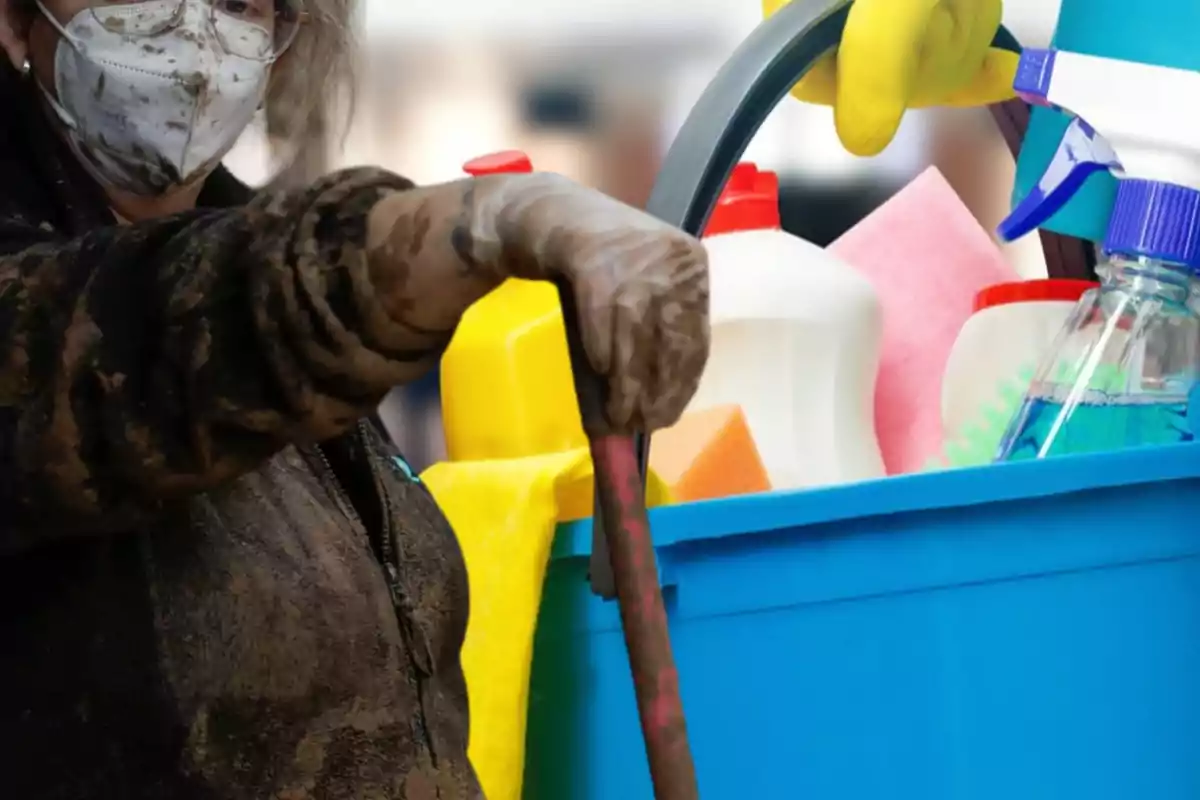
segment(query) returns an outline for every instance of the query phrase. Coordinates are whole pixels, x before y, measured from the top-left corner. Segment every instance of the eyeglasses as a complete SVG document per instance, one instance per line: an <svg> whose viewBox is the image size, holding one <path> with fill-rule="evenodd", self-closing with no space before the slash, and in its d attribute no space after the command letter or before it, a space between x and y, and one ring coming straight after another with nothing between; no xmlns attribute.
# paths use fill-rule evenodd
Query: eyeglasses
<svg viewBox="0 0 1200 800"><path fill-rule="evenodd" d="M268 62L276 60L293 43L301 25L308 20L301 0L92 0L91 12L100 25L109 30L135 38L148 40L176 29L186 20L189 6L210 17L210 28L223 49L229 54L249 59Z"/></svg>

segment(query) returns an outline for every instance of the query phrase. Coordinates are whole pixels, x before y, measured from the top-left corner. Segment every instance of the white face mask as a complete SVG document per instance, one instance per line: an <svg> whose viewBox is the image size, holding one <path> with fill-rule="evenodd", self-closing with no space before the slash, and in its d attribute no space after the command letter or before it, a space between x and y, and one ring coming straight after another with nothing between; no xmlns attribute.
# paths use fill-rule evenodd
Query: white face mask
<svg viewBox="0 0 1200 800"><path fill-rule="evenodd" d="M265 94L270 63L225 53L212 26L221 25L220 36L256 46L262 40L261 53L271 53L271 35L255 24L213 14L204 0L188 0L179 26L154 37L124 35L112 21L122 16L178 8L178 0L150 0L122 5L104 5L101 9L108 26L91 10L81 11L63 27L42 6L42 12L63 36L56 49L54 81L58 100L44 93L68 131L70 140L86 169L106 185L140 195L158 195L206 176L226 155L252 119Z"/></svg>

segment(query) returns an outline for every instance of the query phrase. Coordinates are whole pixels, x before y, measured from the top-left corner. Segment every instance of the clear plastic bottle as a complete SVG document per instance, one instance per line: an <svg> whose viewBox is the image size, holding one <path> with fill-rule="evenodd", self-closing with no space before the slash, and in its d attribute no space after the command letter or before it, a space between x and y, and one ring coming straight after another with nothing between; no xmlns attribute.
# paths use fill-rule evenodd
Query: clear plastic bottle
<svg viewBox="0 0 1200 800"><path fill-rule="evenodd" d="M1115 257L1098 268L1103 283L1080 300L1030 388L997 453L1001 461L1112 450L1130 446L1191 441L1194 435L1189 420L1189 399L1200 375L1200 278L1196 269L1147 258L1138 259Z"/></svg>

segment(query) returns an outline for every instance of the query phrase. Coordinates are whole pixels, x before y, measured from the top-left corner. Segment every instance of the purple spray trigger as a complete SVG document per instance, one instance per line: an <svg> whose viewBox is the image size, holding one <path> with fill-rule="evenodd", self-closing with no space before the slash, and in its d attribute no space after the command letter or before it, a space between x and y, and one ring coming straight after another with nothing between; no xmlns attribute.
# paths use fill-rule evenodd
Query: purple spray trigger
<svg viewBox="0 0 1200 800"><path fill-rule="evenodd" d="M1107 170L1120 170L1121 166L1115 152L1106 140L1082 119L1076 117L1069 125L1052 160L1038 183L998 227L999 236L1005 241L1012 241L1038 228L1059 211L1094 173Z"/></svg>

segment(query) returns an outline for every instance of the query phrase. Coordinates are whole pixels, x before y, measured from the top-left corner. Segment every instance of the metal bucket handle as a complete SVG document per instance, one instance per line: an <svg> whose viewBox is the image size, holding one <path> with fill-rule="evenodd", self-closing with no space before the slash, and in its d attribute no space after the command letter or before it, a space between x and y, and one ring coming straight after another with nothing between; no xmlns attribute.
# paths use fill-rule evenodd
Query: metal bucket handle
<svg viewBox="0 0 1200 800"><path fill-rule="evenodd" d="M717 74L694 107L667 154L647 205L648 212L693 235L701 234L728 177L766 118L809 69L840 41L851 3L847 0L794 0L758 25ZM1051 277L1092 278L1095 251L1086 241L1042 231L1041 237ZM590 571L593 592L609 599L616 595L600 515L601 509L596 507ZM1023 101L1015 100L991 108L1014 158L1018 152L1029 120L1029 108ZM1011 33L1001 27L992 46L1019 52L1020 46ZM644 480L650 443L645 435L637 437L638 462Z"/></svg>

